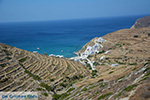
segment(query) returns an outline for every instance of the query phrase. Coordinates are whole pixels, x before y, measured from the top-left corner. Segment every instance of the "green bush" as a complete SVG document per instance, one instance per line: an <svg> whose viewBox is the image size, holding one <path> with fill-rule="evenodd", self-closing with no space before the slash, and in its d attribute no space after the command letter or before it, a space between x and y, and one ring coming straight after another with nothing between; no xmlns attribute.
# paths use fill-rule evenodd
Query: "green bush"
<svg viewBox="0 0 150 100"><path fill-rule="evenodd" d="M68 84L60 83L60 86L66 87L67 85Z"/></svg>
<svg viewBox="0 0 150 100"><path fill-rule="evenodd" d="M5 64L0 64L1 67L5 67L7 65Z"/></svg>
<svg viewBox="0 0 150 100"><path fill-rule="evenodd" d="M100 65L98 62L94 62L93 65L95 66Z"/></svg>
<svg viewBox="0 0 150 100"><path fill-rule="evenodd" d="M90 64L85 65L88 67L91 67Z"/></svg>
<svg viewBox="0 0 150 100"><path fill-rule="evenodd" d="M88 89L87 88L83 88L82 91L87 91Z"/></svg>
<svg viewBox="0 0 150 100"><path fill-rule="evenodd" d="M5 58L9 60L13 58L7 57Z"/></svg>
<svg viewBox="0 0 150 100"><path fill-rule="evenodd" d="M136 38L140 37L137 35L132 36L135 38Z"/></svg>
<svg viewBox="0 0 150 100"><path fill-rule="evenodd" d="M134 84L132 85L131 85L125 88L117 95L114 97L116 98L120 96L121 96L124 91L127 92L131 91L131 90L138 85Z"/></svg>
<svg viewBox="0 0 150 100"><path fill-rule="evenodd" d="M114 72L115 71L111 71L107 74L110 74Z"/></svg>
<svg viewBox="0 0 150 100"><path fill-rule="evenodd" d="M22 63L24 62L28 59L27 58L23 58L18 61Z"/></svg>
<svg viewBox="0 0 150 100"><path fill-rule="evenodd" d="M13 54L9 51L4 49L1 51L5 52L6 55L10 55Z"/></svg>
<svg viewBox="0 0 150 100"><path fill-rule="evenodd" d="M41 80L41 78L37 75L32 74L31 72L26 69L25 68L25 73L29 74L30 77L34 77L32 78L36 80Z"/></svg>
<svg viewBox="0 0 150 100"><path fill-rule="evenodd" d="M93 57L92 55L88 55L87 59L88 58Z"/></svg>
<svg viewBox="0 0 150 100"><path fill-rule="evenodd" d="M98 54L101 54L105 52L105 50L102 50L101 52L100 50Z"/></svg>
<svg viewBox="0 0 150 100"><path fill-rule="evenodd" d="M48 94L47 93L43 93L44 96L48 96Z"/></svg>
<svg viewBox="0 0 150 100"><path fill-rule="evenodd" d="M104 99L106 97L113 94L114 93L110 92L109 93L102 95L97 99L99 100Z"/></svg>
<svg viewBox="0 0 150 100"><path fill-rule="evenodd" d="M48 91L52 91L53 90L52 87L49 86L43 82L43 83L40 84L41 87L43 87Z"/></svg>
<svg viewBox="0 0 150 100"><path fill-rule="evenodd" d="M125 75L124 75L121 77L117 79L119 80L125 77Z"/></svg>
<svg viewBox="0 0 150 100"><path fill-rule="evenodd" d="M103 82L104 80L105 79L102 79L98 80L98 82Z"/></svg>
<svg viewBox="0 0 150 100"><path fill-rule="evenodd" d="M36 88L36 90L40 91L44 89L41 88Z"/></svg>
<svg viewBox="0 0 150 100"><path fill-rule="evenodd" d="M149 70L150 70L150 67L146 68L143 72L144 73Z"/></svg>
<svg viewBox="0 0 150 100"><path fill-rule="evenodd" d="M133 85L131 85L127 87L124 89L122 90L125 91L131 91L134 87L138 86L135 84Z"/></svg>
<svg viewBox="0 0 150 100"><path fill-rule="evenodd" d="M98 75L96 74L97 72L97 70L92 70L92 76Z"/></svg>
<svg viewBox="0 0 150 100"><path fill-rule="evenodd" d="M62 96L58 94L53 94L55 95L51 96L57 100Z"/></svg>
<svg viewBox="0 0 150 100"><path fill-rule="evenodd" d="M137 63L129 63L129 65L137 65Z"/></svg>
<svg viewBox="0 0 150 100"><path fill-rule="evenodd" d="M66 92L70 92L74 90L76 88L71 88Z"/></svg>
<svg viewBox="0 0 150 100"><path fill-rule="evenodd" d="M51 82L55 81L53 80L55 79L50 79Z"/></svg>
<svg viewBox="0 0 150 100"><path fill-rule="evenodd" d="M57 100L61 99L62 100L71 94L64 93L60 95L58 94L54 94L52 97Z"/></svg>

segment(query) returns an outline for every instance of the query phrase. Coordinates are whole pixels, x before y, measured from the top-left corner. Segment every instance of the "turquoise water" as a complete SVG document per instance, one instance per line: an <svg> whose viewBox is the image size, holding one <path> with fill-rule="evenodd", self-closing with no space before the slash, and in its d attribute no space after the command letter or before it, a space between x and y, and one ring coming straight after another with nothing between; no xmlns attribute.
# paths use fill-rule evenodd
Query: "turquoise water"
<svg viewBox="0 0 150 100"><path fill-rule="evenodd" d="M82 48L82 46L95 37L99 37L111 32L115 31L120 29L129 28L133 25L138 18L143 17L143 15L139 16L130 16L122 17L102 18L85 19L67 20L47 21L32 22L28 22L8 23L0 23L0 42L13 46L30 51L37 51L41 54L45 53L58 55L63 55L66 57L71 57L75 56L74 52L75 52ZM38 51L37 48L41 48Z"/></svg>

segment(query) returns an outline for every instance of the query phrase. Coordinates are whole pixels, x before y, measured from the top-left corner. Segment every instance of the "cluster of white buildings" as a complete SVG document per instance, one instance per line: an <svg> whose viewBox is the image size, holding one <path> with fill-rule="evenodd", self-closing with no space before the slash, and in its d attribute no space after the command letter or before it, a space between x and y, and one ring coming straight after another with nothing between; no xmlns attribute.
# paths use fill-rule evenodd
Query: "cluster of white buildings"
<svg viewBox="0 0 150 100"><path fill-rule="evenodd" d="M81 52L81 57L85 59L86 57L87 59L88 55L93 55L91 54L99 53L98 49L102 48L103 46L100 44L106 41L100 37L97 39L95 39L94 44L93 46L87 46L86 50L82 53Z"/></svg>
<svg viewBox="0 0 150 100"><path fill-rule="evenodd" d="M49 56L57 57L61 58L65 58L64 57L63 55L58 55L50 54Z"/></svg>
<svg viewBox="0 0 150 100"><path fill-rule="evenodd" d="M86 62L89 63L93 71L94 69L95 71L95 66L93 65L94 61L90 61L88 58L88 56L96 53L99 53L98 49L102 48L104 47L100 44L106 41L101 37L99 37L99 38L94 40L94 45L92 46L87 46L86 50L82 53L80 53L79 59L80 62L84 64L86 63L82 61L80 59L85 59L89 62Z"/></svg>

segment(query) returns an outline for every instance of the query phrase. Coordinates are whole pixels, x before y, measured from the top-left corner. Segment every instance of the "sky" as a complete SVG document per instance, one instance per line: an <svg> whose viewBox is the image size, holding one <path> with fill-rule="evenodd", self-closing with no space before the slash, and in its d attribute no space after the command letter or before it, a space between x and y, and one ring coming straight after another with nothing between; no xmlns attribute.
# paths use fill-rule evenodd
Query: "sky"
<svg viewBox="0 0 150 100"><path fill-rule="evenodd" d="M0 0L0 22L12 22L29 21L33 21L52 20L71 19L90 18L106 17L119 16L139 15L148 14L146 15L150 14L150 0Z"/></svg>

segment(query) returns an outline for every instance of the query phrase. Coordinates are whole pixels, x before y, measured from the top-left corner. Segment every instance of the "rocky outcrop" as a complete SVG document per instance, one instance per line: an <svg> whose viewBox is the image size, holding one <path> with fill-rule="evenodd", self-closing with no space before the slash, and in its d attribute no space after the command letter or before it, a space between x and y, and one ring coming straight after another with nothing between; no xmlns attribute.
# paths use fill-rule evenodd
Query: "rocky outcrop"
<svg viewBox="0 0 150 100"><path fill-rule="evenodd" d="M146 17L141 18L137 20L133 26L132 25L131 29L137 28L150 27L150 16L146 16Z"/></svg>

